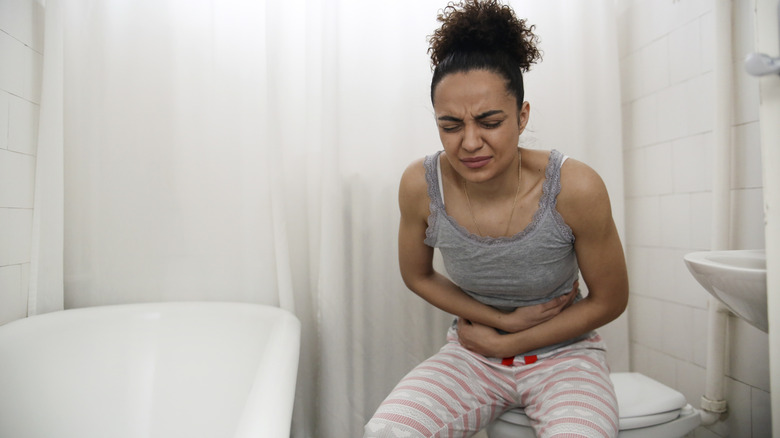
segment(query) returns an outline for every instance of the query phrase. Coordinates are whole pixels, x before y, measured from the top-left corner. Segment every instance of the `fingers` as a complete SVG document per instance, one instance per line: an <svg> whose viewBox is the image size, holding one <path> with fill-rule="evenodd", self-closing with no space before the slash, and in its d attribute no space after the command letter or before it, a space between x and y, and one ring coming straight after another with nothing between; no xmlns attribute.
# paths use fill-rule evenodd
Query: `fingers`
<svg viewBox="0 0 780 438"><path fill-rule="evenodd" d="M565 305L568 301L571 296L571 292L563 295L559 296L552 300L548 301L549 306L546 310L548 311L557 309Z"/></svg>
<svg viewBox="0 0 780 438"><path fill-rule="evenodd" d="M556 314L566 307L574 302L578 293L579 289L579 282L578 280L574 282L573 288L571 292L567 293L545 303L543 313L547 313L552 311Z"/></svg>

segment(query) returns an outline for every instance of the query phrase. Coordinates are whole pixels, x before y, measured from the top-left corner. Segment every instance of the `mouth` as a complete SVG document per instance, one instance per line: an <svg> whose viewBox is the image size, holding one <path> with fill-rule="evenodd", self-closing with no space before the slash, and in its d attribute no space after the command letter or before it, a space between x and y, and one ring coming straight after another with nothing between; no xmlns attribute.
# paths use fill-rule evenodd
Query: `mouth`
<svg viewBox="0 0 780 438"><path fill-rule="evenodd" d="M491 160L491 156L479 156L481 157L462 158L461 161L466 167L473 169L479 168L485 166Z"/></svg>

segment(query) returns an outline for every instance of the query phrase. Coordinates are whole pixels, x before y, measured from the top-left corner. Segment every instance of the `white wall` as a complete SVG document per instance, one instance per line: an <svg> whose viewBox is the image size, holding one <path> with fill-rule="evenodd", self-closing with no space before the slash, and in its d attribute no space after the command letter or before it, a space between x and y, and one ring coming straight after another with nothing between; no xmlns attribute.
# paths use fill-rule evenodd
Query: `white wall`
<svg viewBox="0 0 780 438"><path fill-rule="evenodd" d="M705 380L707 293L694 281L681 260L687 252L710 249L712 167L712 128L714 29L712 8L715 2L704 0L619 0L619 24L625 158L627 254L631 287L629 311L632 368L681 390L692 404L698 406ZM764 234L758 112L758 82L743 72L741 60L754 49L755 0L733 0L735 104L733 130L731 247L735 249L764 248ZM725 422L696 432L696 437L770 437L768 335L732 317L729 329L727 395L730 412Z"/></svg>
<svg viewBox="0 0 780 438"><path fill-rule="evenodd" d="M43 25L43 8L34 0L0 0L0 324L27 316L27 288L29 277L33 198L42 61Z"/></svg>

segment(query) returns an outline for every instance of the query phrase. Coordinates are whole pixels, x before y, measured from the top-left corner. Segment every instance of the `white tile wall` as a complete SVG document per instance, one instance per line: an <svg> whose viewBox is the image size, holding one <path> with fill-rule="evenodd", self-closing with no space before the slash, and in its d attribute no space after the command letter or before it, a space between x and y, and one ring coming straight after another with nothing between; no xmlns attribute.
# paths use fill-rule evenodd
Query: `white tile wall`
<svg viewBox="0 0 780 438"><path fill-rule="evenodd" d="M752 431L754 437L769 437L772 435L770 401L770 393L759 389L753 388L751 392Z"/></svg>
<svg viewBox="0 0 780 438"><path fill-rule="evenodd" d="M698 406L700 398L705 389L705 371L704 367L686 362L678 362L676 369L675 380L677 384L676 388L685 395L687 400L694 406Z"/></svg>
<svg viewBox="0 0 780 438"><path fill-rule="evenodd" d="M639 372L660 382L673 387L679 387L676 376L677 372L677 367L680 362L658 350L647 347L639 343L635 343L632 347L630 352L631 356L632 371Z"/></svg>
<svg viewBox="0 0 780 438"><path fill-rule="evenodd" d="M696 193L691 195L692 210L690 227L691 235L691 249L698 250L702 250L710 248L711 240L711 230L712 226L709 212L712 211L712 196L710 192Z"/></svg>
<svg viewBox="0 0 780 438"><path fill-rule="evenodd" d="M630 298L629 313L629 324L631 336L631 340L649 348L657 350L662 350L663 336L662 324L657 322L665 320L663 313L664 303L659 300L644 297L640 295L635 295Z"/></svg>
<svg viewBox="0 0 780 438"><path fill-rule="evenodd" d="M35 155L37 146L39 106L24 99L13 95L9 95L8 126L8 149L18 152L30 155Z"/></svg>
<svg viewBox="0 0 780 438"><path fill-rule="evenodd" d="M0 3L0 29L34 50L40 54L43 50L43 27L41 24L43 21L44 10L39 0L2 0Z"/></svg>
<svg viewBox="0 0 780 438"><path fill-rule="evenodd" d="M665 321L661 324L662 330L662 351L667 354L686 363L692 363L693 359L693 351L690 347L693 343L693 323L694 309L690 307L676 304L676 303L664 302L662 309L663 315L659 321Z"/></svg>
<svg viewBox="0 0 780 438"><path fill-rule="evenodd" d="M713 117L711 111L714 103L713 82L713 75L710 73L705 73L688 81L684 82L686 107L691 110L686 113L687 124L688 122L687 131L688 135L692 135L704 133L712 131L713 121Z"/></svg>
<svg viewBox="0 0 780 438"><path fill-rule="evenodd" d="M703 14L699 19L700 22L702 55L702 71L707 72L712 71L714 67L714 59L715 49L714 44L715 40L714 25L714 14L708 10L707 13Z"/></svg>
<svg viewBox="0 0 780 438"><path fill-rule="evenodd" d="M8 149L9 117L9 111L10 103L9 101L10 95L4 91L0 91L0 149Z"/></svg>
<svg viewBox="0 0 780 438"><path fill-rule="evenodd" d="M660 197L638 197L626 199L626 237L628 245L649 246L656 246L660 245L661 239L661 222Z"/></svg>
<svg viewBox="0 0 780 438"><path fill-rule="evenodd" d="M30 259L31 234L32 226L32 209L0 208L0 266L5 266L17 264L29 263Z"/></svg>
<svg viewBox="0 0 780 438"><path fill-rule="evenodd" d="M737 96L740 97L735 101L734 116L735 123L740 124L758 121L759 95L758 80L754 77L744 74L735 74L735 83ZM735 66L735 70L741 73L742 69L741 62Z"/></svg>
<svg viewBox="0 0 780 438"><path fill-rule="evenodd" d="M648 178L643 185L646 188L645 193L652 195L664 195L672 193L673 188L672 165L672 154L671 143L662 143L646 147L645 160L645 173Z"/></svg>
<svg viewBox="0 0 780 438"><path fill-rule="evenodd" d="M0 206L18 208L32 208L33 204L34 178L35 166L35 157L7 150L0 150Z"/></svg>
<svg viewBox="0 0 780 438"><path fill-rule="evenodd" d="M725 416L723 422L710 426L711 430L724 437L752 437L752 416L751 411L752 407L751 392L751 387L735 380L726 378L726 395L729 405L729 414Z"/></svg>
<svg viewBox="0 0 780 438"><path fill-rule="evenodd" d="M689 229L691 220L691 202L689 193L673 194L661 197L661 213L662 219L661 224L662 242L662 246L669 248L690 248L691 246Z"/></svg>
<svg viewBox="0 0 780 438"><path fill-rule="evenodd" d="M705 381L708 294L694 280L681 260L685 253L710 248L712 191L714 23L711 0L618 0L624 144L624 165L626 208L626 241L631 290L629 312L632 370L641 372L681 390L692 404L698 405ZM753 47L754 0L734 0L734 113L731 185L732 189L731 246L735 248L763 248L763 213L757 82L741 72L741 60ZM692 436L707 438L733 436L752 438L767 436L769 404L767 335L732 317L729 334L728 399L731 408L727 421L710 428L699 428Z"/></svg>
<svg viewBox="0 0 780 438"><path fill-rule="evenodd" d="M769 379L768 335L737 318L731 317L729 322L731 326L729 351L731 352L728 365L730 375L736 380L766 392L770 390ZM755 344L763 344L764 348L755 348Z"/></svg>
<svg viewBox="0 0 780 438"><path fill-rule="evenodd" d="M34 187L42 62L43 30L43 8L37 0L0 1L0 324L25 317L27 313L27 291L29 283Z"/></svg>
<svg viewBox="0 0 780 438"><path fill-rule="evenodd" d="M732 188L737 188L741 189L750 188L758 188L762 187L762 175L760 141L759 123L756 121L734 127L733 131L732 172L731 176L732 180Z"/></svg>
<svg viewBox="0 0 780 438"><path fill-rule="evenodd" d="M670 75L671 83L675 84L692 78L700 74L702 69L701 20L694 20L674 30L669 35L668 39L669 53Z"/></svg>
<svg viewBox="0 0 780 438"><path fill-rule="evenodd" d="M686 193L711 191L712 183L712 160L710 144L712 144L712 135L708 134L694 135L678 139L672 142L672 167L673 193Z"/></svg>
<svg viewBox="0 0 780 438"><path fill-rule="evenodd" d="M693 364L681 364L681 366L689 366L694 365L700 368L705 368L707 359L707 350L708 328L709 312L705 309L694 309L694 340L693 351L694 359ZM689 401L694 401L699 400L695 397L688 397ZM697 375L697 378L704 379L704 375Z"/></svg>
<svg viewBox="0 0 780 438"><path fill-rule="evenodd" d="M747 249L764 248L763 190L760 188L753 189L741 189L732 191L732 216L730 244L733 249Z"/></svg>
<svg viewBox="0 0 780 438"><path fill-rule="evenodd" d="M12 36L4 32L0 32L0 88L10 93L34 103L39 103L42 68L42 55Z"/></svg>
<svg viewBox="0 0 780 438"><path fill-rule="evenodd" d="M755 5L754 1L738 0L733 2L732 12L733 16L732 21L737 24L733 29L732 50L733 58L736 62L740 62L745 58L747 54L754 51L755 43L755 23L753 16L755 13Z"/></svg>
<svg viewBox="0 0 780 438"><path fill-rule="evenodd" d="M658 108L658 97L654 95L643 97L631 102L630 117L629 122L631 126L630 131L632 135L629 139L629 145L644 146L655 143L658 130L659 109Z"/></svg>
<svg viewBox="0 0 780 438"><path fill-rule="evenodd" d="M693 438L721 438L716 434L708 429L700 427L695 430L693 434ZM689 438L692 435L688 435Z"/></svg>
<svg viewBox="0 0 780 438"><path fill-rule="evenodd" d="M666 60L669 56L667 40L663 39L659 39L642 48L633 56L636 69L634 73L640 80L629 83L634 85L631 89L637 97L645 96L652 93L663 90L668 87L670 83L669 64Z"/></svg>
<svg viewBox="0 0 780 438"><path fill-rule="evenodd" d="M666 141L678 139L683 137L687 134L688 122L688 115L686 101L688 97L690 79L689 81L677 83L658 91L659 118L658 123L657 139L661 141Z"/></svg>

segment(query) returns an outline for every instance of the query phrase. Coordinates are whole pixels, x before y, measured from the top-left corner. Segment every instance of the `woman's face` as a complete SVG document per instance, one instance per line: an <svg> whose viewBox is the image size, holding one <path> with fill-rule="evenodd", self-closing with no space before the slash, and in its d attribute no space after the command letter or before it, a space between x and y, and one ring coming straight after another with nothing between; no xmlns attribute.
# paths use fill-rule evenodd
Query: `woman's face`
<svg viewBox="0 0 780 438"><path fill-rule="evenodd" d="M445 76L439 83L434 91L433 104L440 137L448 160L454 169L468 181L476 183L490 180L507 170L516 157L519 138L527 123L530 112L529 103L523 102L522 109L518 110L516 98L507 91L505 79L498 74L484 70L474 70L466 72L456 73Z"/></svg>

